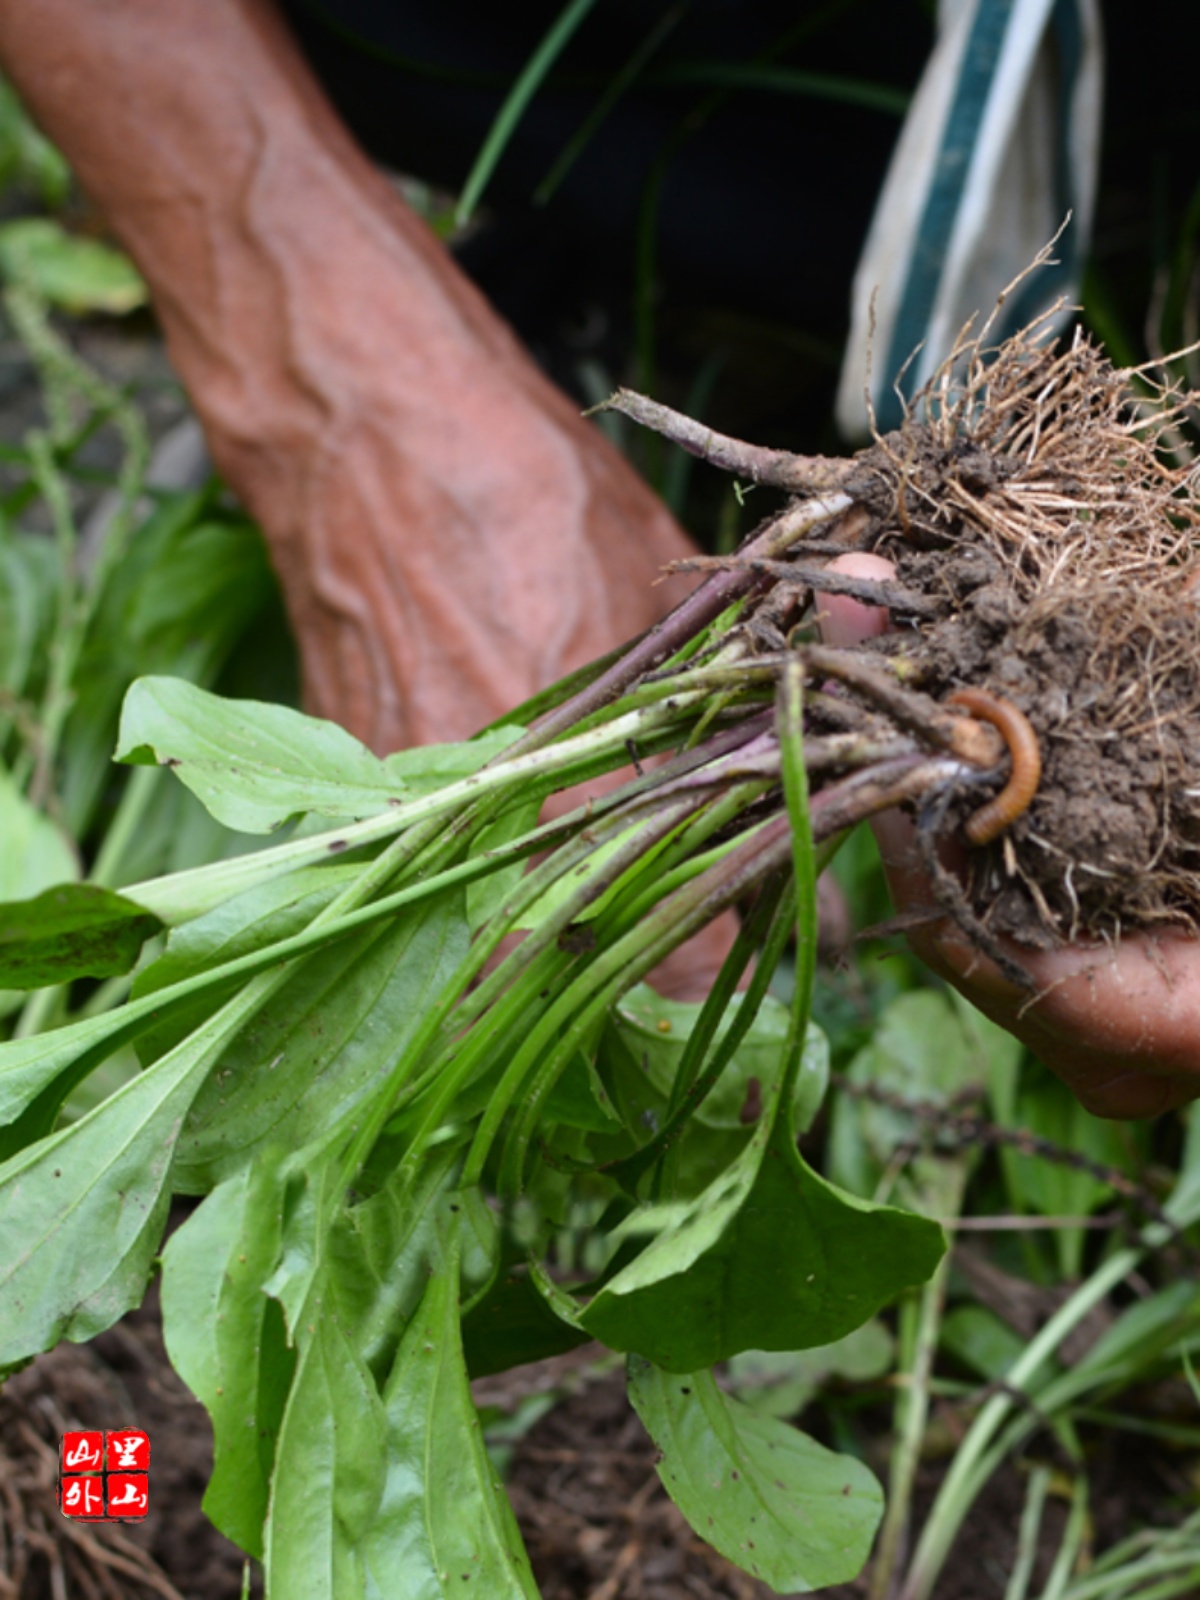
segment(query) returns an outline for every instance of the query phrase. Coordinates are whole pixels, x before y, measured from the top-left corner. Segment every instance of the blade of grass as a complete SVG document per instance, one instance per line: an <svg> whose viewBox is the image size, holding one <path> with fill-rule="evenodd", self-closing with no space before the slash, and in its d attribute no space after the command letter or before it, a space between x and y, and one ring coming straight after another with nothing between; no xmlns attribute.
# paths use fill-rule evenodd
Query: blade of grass
<svg viewBox="0 0 1200 1600"><path fill-rule="evenodd" d="M545 177L534 192L534 204L546 205L615 106L641 74L647 64L687 10L690 0L684 0L662 16L630 57L606 84L603 91L590 112L563 148Z"/></svg>
<svg viewBox="0 0 1200 1600"><path fill-rule="evenodd" d="M556 60L595 4L595 0L571 0L544 36L506 97L488 133L464 185L456 212L456 222L460 227L469 221L526 109Z"/></svg>

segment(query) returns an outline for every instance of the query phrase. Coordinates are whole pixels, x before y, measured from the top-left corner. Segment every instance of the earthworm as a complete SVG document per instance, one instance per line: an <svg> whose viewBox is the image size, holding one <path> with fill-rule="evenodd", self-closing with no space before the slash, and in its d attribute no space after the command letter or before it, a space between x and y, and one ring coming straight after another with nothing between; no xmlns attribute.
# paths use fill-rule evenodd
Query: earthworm
<svg viewBox="0 0 1200 1600"><path fill-rule="evenodd" d="M1041 755L1036 733L1024 714L1011 702L976 688L964 688L949 695L945 704L964 708L973 716L997 728L1007 744L1013 769L1008 782L997 797L971 815L965 825L966 835L972 843L981 846L990 843L1027 809L1037 789L1041 773Z"/></svg>

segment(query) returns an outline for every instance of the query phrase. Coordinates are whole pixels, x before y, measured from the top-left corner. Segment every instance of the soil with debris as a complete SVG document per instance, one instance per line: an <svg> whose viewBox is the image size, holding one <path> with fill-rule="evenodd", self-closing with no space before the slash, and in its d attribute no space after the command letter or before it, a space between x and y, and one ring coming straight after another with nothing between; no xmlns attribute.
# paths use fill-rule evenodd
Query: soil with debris
<svg viewBox="0 0 1200 1600"><path fill-rule="evenodd" d="M170 1369L162 1343L155 1294L146 1305L85 1347L64 1344L10 1380L0 1394L0 1595L3 1600L236 1600L242 1593L243 1556L205 1518L199 1506L211 1467L211 1435L206 1414ZM597 1346L476 1384L478 1402L512 1414L531 1396L549 1391L558 1401L514 1443L507 1482L544 1600L768 1600L771 1591L724 1560L693 1533L660 1486L654 1448L625 1399L622 1373L597 1363ZM123 1426L145 1427L152 1446L150 1514L142 1524L79 1526L62 1517L54 1501L59 1436L67 1426ZM1193 1492L1167 1449L1131 1453L1112 1430L1097 1431L1088 1464L1097 1519L1093 1546L1100 1551L1139 1525L1173 1525L1179 1500ZM1030 1462L1055 1458L1035 1441L1022 1463L999 1472L972 1511L936 1590L935 1600L1001 1600L1010 1573ZM1050 1498L1033 1591L1044 1581L1062 1532L1067 1503ZM888 1413L862 1413L875 1472L886 1473ZM934 1416L930 1436L942 1438L948 1460L962 1429L961 1414L946 1404ZM933 1499L945 1462L929 1461L922 1467L916 1502L917 1520ZM820 1591L825 1600L862 1600L866 1579ZM255 1571L251 1594L262 1593Z"/></svg>

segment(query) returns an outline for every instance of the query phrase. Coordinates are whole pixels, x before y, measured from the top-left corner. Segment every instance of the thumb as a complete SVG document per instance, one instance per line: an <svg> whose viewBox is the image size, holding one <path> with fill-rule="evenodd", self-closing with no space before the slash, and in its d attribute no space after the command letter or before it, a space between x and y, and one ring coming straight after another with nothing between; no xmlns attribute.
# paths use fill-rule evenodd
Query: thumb
<svg viewBox="0 0 1200 1600"><path fill-rule="evenodd" d="M836 647L851 646L885 633L891 625L886 607L872 606L849 596L817 592L815 596L818 627L824 644ZM851 552L832 559L826 570L852 577L890 580L895 574L894 564L882 557L865 552Z"/></svg>

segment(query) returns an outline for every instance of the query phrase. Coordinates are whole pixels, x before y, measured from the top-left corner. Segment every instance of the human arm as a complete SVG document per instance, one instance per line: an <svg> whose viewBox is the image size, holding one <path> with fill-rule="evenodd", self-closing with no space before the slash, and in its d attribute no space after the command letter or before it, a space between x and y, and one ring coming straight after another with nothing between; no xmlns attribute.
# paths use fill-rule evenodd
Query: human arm
<svg viewBox="0 0 1200 1600"><path fill-rule="evenodd" d="M540 372L441 245L355 145L311 76L269 0L39 0L0 0L0 61L147 278L172 359L203 423L217 466L264 528L301 650L306 706L347 726L376 749L464 736L568 671L646 628L682 593L682 579L654 586L663 565L691 548L658 499Z"/></svg>

